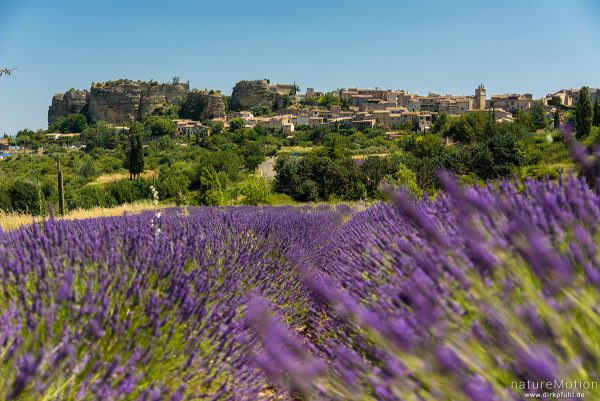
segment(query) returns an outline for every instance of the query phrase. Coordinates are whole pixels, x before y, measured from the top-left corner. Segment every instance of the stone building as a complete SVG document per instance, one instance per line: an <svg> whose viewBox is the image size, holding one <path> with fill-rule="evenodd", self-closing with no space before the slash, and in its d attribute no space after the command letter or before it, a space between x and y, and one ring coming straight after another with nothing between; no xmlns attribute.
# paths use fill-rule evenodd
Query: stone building
<svg viewBox="0 0 600 401"><path fill-rule="evenodd" d="M488 102L487 107L489 108L493 106L494 108L501 109L511 112L520 111L525 111L530 110L534 102L532 94L502 94L500 95L493 95L490 102Z"/></svg>
<svg viewBox="0 0 600 401"><path fill-rule="evenodd" d="M481 83L475 91L475 96L473 102L473 109L478 110L484 110L486 107L486 90L482 83Z"/></svg>

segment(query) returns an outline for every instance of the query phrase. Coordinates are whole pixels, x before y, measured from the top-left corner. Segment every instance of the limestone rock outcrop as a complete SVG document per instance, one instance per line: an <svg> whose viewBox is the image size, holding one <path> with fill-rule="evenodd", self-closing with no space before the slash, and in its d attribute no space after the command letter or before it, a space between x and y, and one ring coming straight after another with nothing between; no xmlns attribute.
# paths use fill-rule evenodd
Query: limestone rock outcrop
<svg viewBox="0 0 600 401"><path fill-rule="evenodd" d="M223 117L226 111L222 95L218 92L202 90L192 90L188 95L186 100L182 106L180 113L180 117L198 120L211 119L217 117Z"/></svg>
<svg viewBox="0 0 600 401"><path fill-rule="evenodd" d="M255 107L263 105L272 106L276 96L276 91L274 91L267 80L254 80L250 81L244 80L237 83L233 89L230 106L232 110L240 111L241 110L249 110Z"/></svg>
<svg viewBox="0 0 600 401"><path fill-rule="evenodd" d="M102 120L114 125L123 125L135 120L139 120L165 104L181 105L185 100L189 91L189 83L169 83L145 82L124 80L92 84L88 111L89 119L94 122Z"/></svg>
<svg viewBox="0 0 600 401"><path fill-rule="evenodd" d="M66 93L57 93L53 96L51 105L48 111L48 121L49 125L53 123L61 117L70 114L75 114L85 112L86 107L89 102L90 93L86 90L69 89Z"/></svg>
<svg viewBox="0 0 600 401"><path fill-rule="evenodd" d="M218 117L224 117L226 113L225 103L224 103L222 95L219 93L208 93L207 99L206 106L202 114L202 119L206 118L208 119Z"/></svg>
<svg viewBox="0 0 600 401"><path fill-rule="evenodd" d="M59 118L68 114L79 113L84 114L92 122L103 121L116 125L125 125L132 121L140 119L166 104L180 106L187 98L189 91L189 84L176 82L166 83L136 81L121 79L121 80L98 83L92 83L91 91L71 89L64 94L60 93L55 94L48 112L48 123L51 124Z"/></svg>

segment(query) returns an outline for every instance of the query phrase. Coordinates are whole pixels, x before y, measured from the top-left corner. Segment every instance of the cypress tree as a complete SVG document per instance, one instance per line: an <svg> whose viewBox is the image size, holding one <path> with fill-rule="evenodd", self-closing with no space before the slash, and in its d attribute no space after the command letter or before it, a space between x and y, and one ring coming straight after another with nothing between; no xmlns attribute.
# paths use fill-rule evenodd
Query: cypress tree
<svg viewBox="0 0 600 401"><path fill-rule="evenodd" d="M590 132L592 124L592 105L589 91L588 87L583 87L581 88L576 106L575 113L576 136L578 139L582 139L588 136Z"/></svg>
<svg viewBox="0 0 600 401"><path fill-rule="evenodd" d="M60 157L57 157L57 164L58 186L58 201L59 215L63 218L65 213L64 206L64 193L63 178L61 166L60 161Z"/></svg>
<svg viewBox="0 0 600 401"><path fill-rule="evenodd" d="M129 131L130 148L129 151L129 165L130 179L137 179L144 170L143 138L144 129L142 124L138 122L134 122Z"/></svg>
<svg viewBox="0 0 600 401"><path fill-rule="evenodd" d="M558 107L557 107L554 114L554 118L553 123L554 129L559 129L560 127L560 117L558 109Z"/></svg>
<svg viewBox="0 0 600 401"><path fill-rule="evenodd" d="M547 128L548 124L546 113L544 105L541 101L536 101L533 106L531 112L533 124L536 129L543 129Z"/></svg>
<svg viewBox="0 0 600 401"><path fill-rule="evenodd" d="M598 101L598 93L597 96L595 100L593 112L593 119L592 124L595 126L600 126L600 104Z"/></svg>

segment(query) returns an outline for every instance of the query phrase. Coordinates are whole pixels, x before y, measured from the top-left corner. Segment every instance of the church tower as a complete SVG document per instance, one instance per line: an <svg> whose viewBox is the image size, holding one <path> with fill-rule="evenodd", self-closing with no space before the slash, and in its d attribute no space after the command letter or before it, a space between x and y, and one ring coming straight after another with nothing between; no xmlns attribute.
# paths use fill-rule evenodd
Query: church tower
<svg viewBox="0 0 600 401"><path fill-rule="evenodd" d="M481 83L475 91L474 105L474 109L479 110L484 110L486 106L486 90L482 83Z"/></svg>

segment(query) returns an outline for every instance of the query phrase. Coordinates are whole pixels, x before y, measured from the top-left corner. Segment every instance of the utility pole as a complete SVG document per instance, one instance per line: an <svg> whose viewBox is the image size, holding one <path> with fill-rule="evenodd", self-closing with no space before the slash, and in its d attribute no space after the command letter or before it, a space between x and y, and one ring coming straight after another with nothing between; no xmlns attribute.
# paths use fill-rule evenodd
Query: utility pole
<svg viewBox="0 0 600 401"><path fill-rule="evenodd" d="M64 218L64 196L63 179L61 167L60 162L60 156L57 157L58 180L58 199L59 215Z"/></svg>

